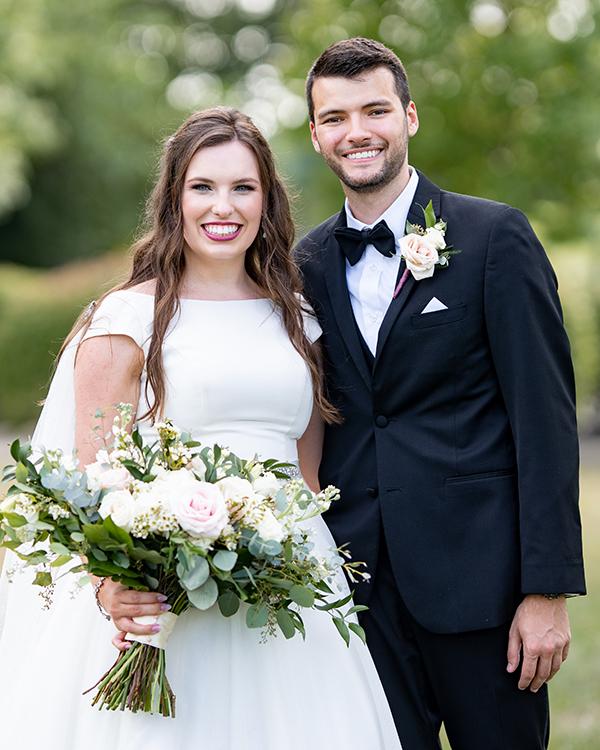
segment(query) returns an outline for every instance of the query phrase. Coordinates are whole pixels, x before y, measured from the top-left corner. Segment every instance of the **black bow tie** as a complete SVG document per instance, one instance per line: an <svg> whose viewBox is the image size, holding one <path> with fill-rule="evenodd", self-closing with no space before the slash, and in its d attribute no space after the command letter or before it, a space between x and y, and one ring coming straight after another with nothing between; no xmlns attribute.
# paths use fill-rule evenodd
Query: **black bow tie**
<svg viewBox="0 0 600 750"><path fill-rule="evenodd" d="M361 258L367 245L372 244L383 256L390 257L396 253L396 244L394 234L383 219L372 228L365 228L361 230L345 227L339 227L334 230L334 235L351 266L355 265Z"/></svg>

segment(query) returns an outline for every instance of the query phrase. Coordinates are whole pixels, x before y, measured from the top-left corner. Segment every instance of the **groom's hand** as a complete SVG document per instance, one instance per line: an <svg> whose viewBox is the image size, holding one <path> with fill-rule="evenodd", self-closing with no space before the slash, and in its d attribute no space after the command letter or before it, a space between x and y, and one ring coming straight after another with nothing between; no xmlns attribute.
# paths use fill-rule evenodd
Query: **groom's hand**
<svg viewBox="0 0 600 750"><path fill-rule="evenodd" d="M522 690L528 688L533 692L537 692L543 684L551 679L561 667L563 661L567 658L571 636L569 621L565 598L548 599L541 595L527 595L517 609L510 629L507 656L508 660L507 671L511 673L517 671L522 650L522 666L518 687Z"/></svg>

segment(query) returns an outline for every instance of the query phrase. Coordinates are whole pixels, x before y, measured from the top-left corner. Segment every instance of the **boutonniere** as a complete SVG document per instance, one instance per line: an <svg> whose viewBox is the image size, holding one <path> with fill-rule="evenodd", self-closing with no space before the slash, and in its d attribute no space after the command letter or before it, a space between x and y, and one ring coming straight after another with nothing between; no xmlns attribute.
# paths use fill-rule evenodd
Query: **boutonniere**
<svg viewBox="0 0 600 750"><path fill-rule="evenodd" d="M406 268L394 292L393 297L395 299L404 285L410 272L417 281L433 276L436 265L444 268L448 268L450 257L461 252L451 246L446 245L445 236L447 224L441 219L436 219L431 200L423 210L425 221L425 227L407 221L405 235L400 241L400 254L405 260Z"/></svg>

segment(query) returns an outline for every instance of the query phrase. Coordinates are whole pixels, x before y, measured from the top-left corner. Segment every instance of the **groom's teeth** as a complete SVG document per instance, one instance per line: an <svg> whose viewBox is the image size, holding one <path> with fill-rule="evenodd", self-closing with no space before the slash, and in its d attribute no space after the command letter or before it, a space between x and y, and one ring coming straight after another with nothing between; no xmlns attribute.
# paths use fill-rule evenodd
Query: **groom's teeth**
<svg viewBox="0 0 600 750"><path fill-rule="evenodd" d="M226 235L233 234L238 231L240 225L234 224L236 225L205 225L206 231L211 234L222 235Z"/></svg>
<svg viewBox="0 0 600 750"><path fill-rule="evenodd" d="M347 154L347 158L354 160L372 158L379 154L381 150L369 150L371 151L356 152Z"/></svg>

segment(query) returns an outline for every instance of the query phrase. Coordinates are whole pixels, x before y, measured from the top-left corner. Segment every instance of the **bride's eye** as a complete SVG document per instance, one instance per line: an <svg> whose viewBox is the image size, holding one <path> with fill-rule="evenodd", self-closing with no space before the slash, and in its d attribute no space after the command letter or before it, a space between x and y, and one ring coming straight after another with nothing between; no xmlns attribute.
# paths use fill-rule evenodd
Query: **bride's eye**
<svg viewBox="0 0 600 750"><path fill-rule="evenodd" d="M192 185L192 190L194 190L200 192L205 192L211 189L210 188L209 186L205 184L200 183L198 184Z"/></svg>
<svg viewBox="0 0 600 750"><path fill-rule="evenodd" d="M236 185L235 191L240 192L247 192L254 191L255 187L251 185L242 184L237 186Z"/></svg>

